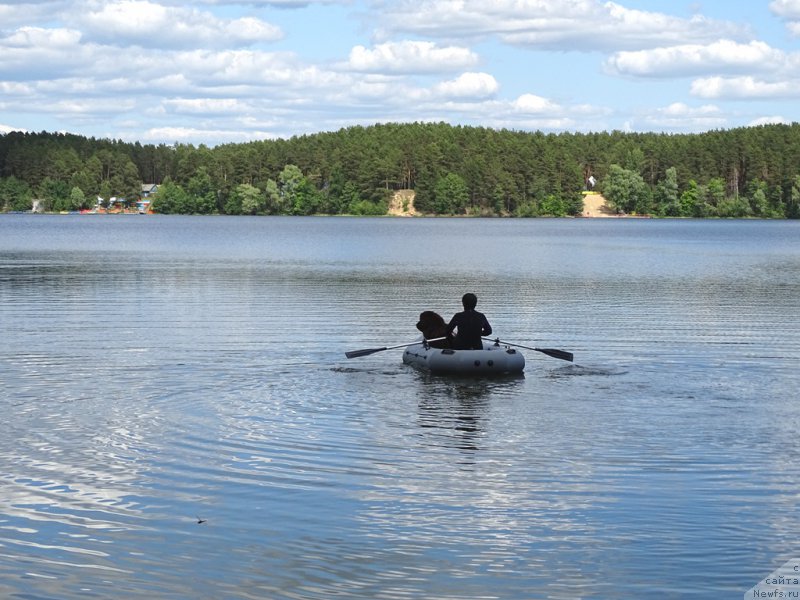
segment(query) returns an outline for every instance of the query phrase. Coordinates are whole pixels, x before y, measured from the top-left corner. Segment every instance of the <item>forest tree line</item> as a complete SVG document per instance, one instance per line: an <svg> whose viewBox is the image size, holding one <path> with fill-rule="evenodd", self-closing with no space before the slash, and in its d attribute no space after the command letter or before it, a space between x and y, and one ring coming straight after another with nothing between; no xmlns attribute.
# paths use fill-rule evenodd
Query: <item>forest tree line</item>
<svg viewBox="0 0 800 600"><path fill-rule="evenodd" d="M211 147L186 144L150 145L56 133L12 132L0 135L0 211L25 211L37 200L49 211L77 210L95 207L98 198L120 197L129 202L138 200L143 183L160 185L152 203L155 212L210 214L329 214L386 215L390 197L396 190L415 190L415 210L424 214L534 217L579 215L582 210L582 194L591 178L618 212L661 216L800 218L800 124L779 124L693 134L628 133L620 132L550 134L420 123L349 127L333 132Z"/></svg>

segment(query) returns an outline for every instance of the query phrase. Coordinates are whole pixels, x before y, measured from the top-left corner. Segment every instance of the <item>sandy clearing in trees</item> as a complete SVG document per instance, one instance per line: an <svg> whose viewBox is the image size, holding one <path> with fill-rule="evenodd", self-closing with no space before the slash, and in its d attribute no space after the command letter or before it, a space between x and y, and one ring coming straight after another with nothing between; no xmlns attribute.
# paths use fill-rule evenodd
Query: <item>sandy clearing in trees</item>
<svg viewBox="0 0 800 600"><path fill-rule="evenodd" d="M388 212L386 213L392 216L414 216L417 214L414 207L414 200L415 192L412 190L397 190L394 194L389 204Z"/></svg>
<svg viewBox="0 0 800 600"><path fill-rule="evenodd" d="M618 216L608 207L606 200L600 193L588 193L584 197L583 217L614 217Z"/></svg>

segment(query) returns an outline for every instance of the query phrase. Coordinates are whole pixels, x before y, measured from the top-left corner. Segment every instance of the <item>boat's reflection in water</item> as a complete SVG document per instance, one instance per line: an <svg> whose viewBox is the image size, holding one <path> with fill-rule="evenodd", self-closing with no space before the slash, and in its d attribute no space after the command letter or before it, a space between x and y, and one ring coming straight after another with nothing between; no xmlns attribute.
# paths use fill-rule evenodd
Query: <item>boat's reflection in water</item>
<svg viewBox="0 0 800 600"><path fill-rule="evenodd" d="M426 431L433 445L473 452L481 449L481 439L485 433L485 423L489 417L492 399L518 387L524 379L524 373L505 376L498 378L452 377L438 376L420 372L418 376L421 388L418 404L418 426Z"/></svg>

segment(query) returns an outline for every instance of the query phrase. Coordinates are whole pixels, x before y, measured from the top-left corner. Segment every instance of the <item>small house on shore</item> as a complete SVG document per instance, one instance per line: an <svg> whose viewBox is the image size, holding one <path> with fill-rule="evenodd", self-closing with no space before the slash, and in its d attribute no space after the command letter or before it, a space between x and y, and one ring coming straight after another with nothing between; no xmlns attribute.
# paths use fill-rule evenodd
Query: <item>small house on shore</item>
<svg viewBox="0 0 800 600"><path fill-rule="evenodd" d="M158 185L153 183L148 184L142 184L141 189L141 198L146 198L158 192Z"/></svg>

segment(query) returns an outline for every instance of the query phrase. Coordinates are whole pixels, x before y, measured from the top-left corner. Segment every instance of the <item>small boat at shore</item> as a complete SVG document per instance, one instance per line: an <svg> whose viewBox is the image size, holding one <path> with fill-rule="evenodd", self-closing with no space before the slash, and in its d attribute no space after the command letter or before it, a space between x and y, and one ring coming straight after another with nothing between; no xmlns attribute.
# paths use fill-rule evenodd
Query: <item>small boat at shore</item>
<svg viewBox="0 0 800 600"><path fill-rule="evenodd" d="M403 353L403 362L416 368L435 374L472 376L499 376L519 374L523 372L525 365L525 359L521 352L498 341L483 343L483 349L465 350L434 348L423 342L408 346Z"/></svg>

